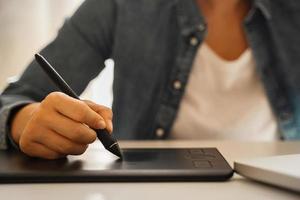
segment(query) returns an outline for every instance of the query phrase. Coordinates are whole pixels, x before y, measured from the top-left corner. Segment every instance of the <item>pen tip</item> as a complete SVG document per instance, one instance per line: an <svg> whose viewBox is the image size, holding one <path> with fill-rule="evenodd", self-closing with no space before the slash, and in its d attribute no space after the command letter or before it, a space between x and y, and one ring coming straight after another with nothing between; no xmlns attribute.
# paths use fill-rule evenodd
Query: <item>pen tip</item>
<svg viewBox="0 0 300 200"><path fill-rule="evenodd" d="M119 146L118 143L115 143L115 144L111 146L108 150L112 153L117 156L121 159L123 158L123 155L122 154Z"/></svg>

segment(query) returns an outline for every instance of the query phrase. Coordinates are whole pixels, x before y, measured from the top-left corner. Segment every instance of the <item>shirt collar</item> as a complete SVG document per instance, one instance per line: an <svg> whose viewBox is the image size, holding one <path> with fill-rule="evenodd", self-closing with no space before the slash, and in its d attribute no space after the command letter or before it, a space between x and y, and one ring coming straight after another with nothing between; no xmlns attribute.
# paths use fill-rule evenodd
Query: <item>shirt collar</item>
<svg viewBox="0 0 300 200"><path fill-rule="evenodd" d="M176 0L178 1L177 6L177 11L179 24L181 27L181 33L186 36L190 35L195 32L197 32L199 26L203 26L205 23L203 16L199 10L196 4L195 0Z"/></svg>
<svg viewBox="0 0 300 200"><path fill-rule="evenodd" d="M181 27L181 31L183 35L191 35L192 33L199 32L199 27L202 27L206 25L205 19L204 18L197 6L195 0L177 0L177 6L178 20ZM266 19L270 20L272 16L271 15L271 4L270 0L253 0L253 6L252 8L254 12L258 8L262 13Z"/></svg>

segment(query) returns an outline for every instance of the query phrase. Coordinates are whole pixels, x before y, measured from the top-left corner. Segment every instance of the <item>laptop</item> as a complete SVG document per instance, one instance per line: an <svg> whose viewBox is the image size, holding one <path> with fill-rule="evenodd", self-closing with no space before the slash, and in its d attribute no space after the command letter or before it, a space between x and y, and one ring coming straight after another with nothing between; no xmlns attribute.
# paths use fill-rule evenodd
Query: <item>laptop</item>
<svg viewBox="0 0 300 200"><path fill-rule="evenodd" d="M182 149L178 148L158 149L159 148L122 149L123 153L123 160L119 160L116 156L112 154L103 148L89 148L87 152L80 156L69 156L65 159L53 160L46 160L29 157L17 151L0 151L0 183L21 183L44 182L111 182L162 181L224 181L229 179L233 174L233 170L221 154L216 148L186 148Z"/></svg>
<svg viewBox="0 0 300 200"><path fill-rule="evenodd" d="M284 188L295 191L300 192L300 154L294 154L292 155L288 155L276 156L243 160L234 162L234 170L239 174L250 179L261 182Z"/></svg>

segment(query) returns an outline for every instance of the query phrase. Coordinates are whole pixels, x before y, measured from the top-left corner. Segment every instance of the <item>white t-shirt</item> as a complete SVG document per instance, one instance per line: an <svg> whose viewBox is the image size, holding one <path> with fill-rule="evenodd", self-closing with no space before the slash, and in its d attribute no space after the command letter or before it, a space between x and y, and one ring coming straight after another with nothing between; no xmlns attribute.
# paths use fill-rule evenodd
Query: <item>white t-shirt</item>
<svg viewBox="0 0 300 200"><path fill-rule="evenodd" d="M174 139L221 139L246 140L269 141L277 139L277 123L265 93L263 85L256 71L255 62L251 49L247 49L239 58L233 61L227 61L218 56L207 44L203 43L198 49L184 96L180 105L179 111L170 135Z"/></svg>

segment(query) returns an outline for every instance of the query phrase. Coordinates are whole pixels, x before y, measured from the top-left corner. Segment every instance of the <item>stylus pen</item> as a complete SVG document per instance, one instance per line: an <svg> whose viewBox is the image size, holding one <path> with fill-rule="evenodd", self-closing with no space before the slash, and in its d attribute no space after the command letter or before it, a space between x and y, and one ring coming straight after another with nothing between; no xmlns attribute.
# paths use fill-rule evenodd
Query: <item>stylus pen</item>
<svg viewBox="0 0 300 200"><path fill-rule="evenodd" d="M57 86L61 91L70 96L79 100L81 99L78 96L64 80L45 58L39 54L35 54L35 58L38 63L50 78ZM106 149L112 153L120 158L122 158L122 154L118 144L117 140L110 135L106 129L103 130L99 129L95 130L97 134L98 139L100 140Z"/></svg>

